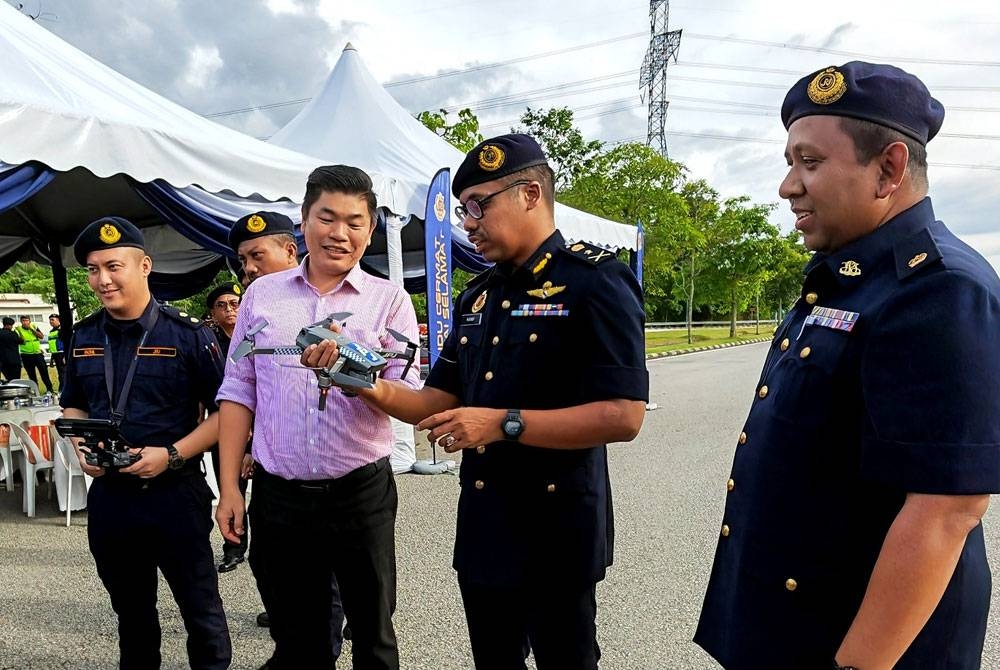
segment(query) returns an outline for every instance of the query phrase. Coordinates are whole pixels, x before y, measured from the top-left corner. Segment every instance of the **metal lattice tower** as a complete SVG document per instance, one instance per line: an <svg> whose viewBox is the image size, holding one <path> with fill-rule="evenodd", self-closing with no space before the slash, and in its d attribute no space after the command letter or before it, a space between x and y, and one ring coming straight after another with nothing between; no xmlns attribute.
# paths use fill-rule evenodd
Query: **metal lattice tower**
<svg viewBox="0 0 1000 670"><path fill-rule="evenodd" d="M650 0L650 16L651 38L640 72L640 86L644 87L642 98L644 102L648 102L648 123L647 144L657 149L662 156L667 156L667 146L665 133L668 102L666 95L666 78L668 62L672 57L676 64L682 30L669 31L669 0Z"/></svg>

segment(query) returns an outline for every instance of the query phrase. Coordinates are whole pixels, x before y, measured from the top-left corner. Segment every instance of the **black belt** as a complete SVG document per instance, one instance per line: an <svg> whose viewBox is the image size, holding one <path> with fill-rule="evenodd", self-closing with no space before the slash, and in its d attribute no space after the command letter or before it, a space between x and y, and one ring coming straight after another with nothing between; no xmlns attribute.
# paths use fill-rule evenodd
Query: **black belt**
<svg viewBox="0 0 1000 670"><path fill-rule="evenodd" d="M360 479L368 478L389 466L389 457L387 456L351 471L337 478L312 480L294 479L286 479L277 475L270 473L263 469L259 462L255 464L253 478L277 489L288 491L297 491L319 493L328 493L349 485Z"/></svg>

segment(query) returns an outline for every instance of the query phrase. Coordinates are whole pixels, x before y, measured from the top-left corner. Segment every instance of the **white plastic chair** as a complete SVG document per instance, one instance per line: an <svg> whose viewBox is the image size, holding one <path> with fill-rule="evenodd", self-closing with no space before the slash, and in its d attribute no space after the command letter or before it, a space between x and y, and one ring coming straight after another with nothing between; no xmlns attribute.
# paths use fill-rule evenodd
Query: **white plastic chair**
<svg viewBox="0 0 1000 670"><path fill-rule="evenodd" d="M83 481L85 490L89 488L88 476L83 472L74 448L67 438L60 437L55 440L55 453L61 465L66 471L66 486L65 490L66 512L66 526L71 527L71 515L73 507L73 481L76 477Z"/></svg>
<svg viewBox="0 0 1000 670"><path fill-rule="evenodd" d="M38 397L39 393L37 383L29 379L16 379L7 381L7 385L22 386L29 388L32 392L33 396Z"/></svg>
<svg viewBox="0 0 1000 670"><path fill-rule="evenodd" d="M19 425L11 425L11 434L12 438L16 435L22 446L23 503L22 510L30 517L34 517L36 508L35 499L38 472L46 470L51 471L54 467L54 461L45 459L40 449L25 430ZM49 479L49 500L52 495L52 483Z"/></svg>
<svg viewBox="0 0 1000 670"><path fill-rule="evenodd" d="M10 436L10 441L7 446L0 446L0 460L2 460L4 466L5 486L7 492L13 491L13 474L15 470L19 469L19 465L15 461L13 457L13 452L17 452L21 450L20 442L16 439L12 430ZM14 410L3 412L3 423L10 425L15 424L20 425L31 420L31 415L29 410Z"/></svg>

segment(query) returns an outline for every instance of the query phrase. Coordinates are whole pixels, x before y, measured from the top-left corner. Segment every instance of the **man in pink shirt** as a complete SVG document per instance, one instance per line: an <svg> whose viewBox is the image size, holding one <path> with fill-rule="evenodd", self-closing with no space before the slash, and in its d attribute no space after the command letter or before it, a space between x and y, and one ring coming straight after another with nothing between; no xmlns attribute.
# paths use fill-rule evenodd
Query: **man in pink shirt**
<svg viewBox="0 0 1000 670"><path fill-rule="evenodd" d="M333 391L321 412L316 375L299 364L298 356L257 356L229 362L220 392L220 500L216 516L224 536L235 541L243 531L243 502L238 489L239 467L252 416L256 417L252 444L256 465L250 518L253 525L250 564L267 574L272 595L268 608L276 651L263 667L269 670L310 667L334 667L330 630L332 577L337 574L345 612L353 630L352 657L356 668L399 668L396 639L391 619L396 599L394 528L398 497L388 460L394 442L389 417L356 398ZM267 325L254 336L257 347L290 346L301 328L337 312L352 312L342 331L350 338L370 348L399 348L386 329L393 328L415 341L417 337L416 317L408 295L398 286L364 273L358 265L374 230L376 201L370 178L360 169L344 166L318 167L308 178L302 211L302 231L309 254L299 268L256 278L244 296L232 340L241 342L249 328L266 319ZM385 377L398 380L406 362L394 360L385 369ZM414 388L420 385L416 367L401 381Z"/></svg>

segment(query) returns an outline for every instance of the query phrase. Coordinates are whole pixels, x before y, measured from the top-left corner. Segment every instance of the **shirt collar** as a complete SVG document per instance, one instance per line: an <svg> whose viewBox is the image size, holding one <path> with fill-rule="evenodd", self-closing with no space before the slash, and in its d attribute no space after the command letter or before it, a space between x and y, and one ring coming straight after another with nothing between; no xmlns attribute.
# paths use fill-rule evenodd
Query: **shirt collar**
<svg viewBox="0 0 1000 670"><path fill-rule="evenodd" d="M897 215L875 230L832 254L816 253L806 266L805 273L809 280L821 274L830 275L842 287L849 288L863 281L867 272L874 270L877 265L887 257L892 257L894 246L901 240L912 235L931 224L935 219L930 197L924 199Z"/></svg>
<svg viewBox="0 0 1000 670"><path fill-rule="evenodd" d="M525 276L530 278L536 274L535 267L540 273L544 266L538 267L544 258L547 264L556 250L565 246L565 239L557 228L536 250L525 263L517 267L508 262L499 263L496 267L495 276L504 280L512 278Z"/></svg>
<svg viewBox="0 0 1000 670"><path fill-rule="evenodd" d="M137 327L145 331L150 329L152 325L152 316L155 309L158 309L159 305L155 299L151 297L146 307L138 319L131 321L124 329L119 326L120 321L113 318L105 311L104 327L106 331L112 329L119 332L123 332L127 330L132 330Z"/></svg>
<svg viewBox="0 0 1000 670"><path fill-rule="evenodd" d="M360 294L367 279L367 274L361 269L360 262L351 268L351 269L340 283L327 293L333 293L339 291L344 285L349 286L355 291ZM308 253L299 264L295 271L295 276L299 279L315 292L319 295L319 290L309 282L307 275L307 264L309 260Z"/></svg>

